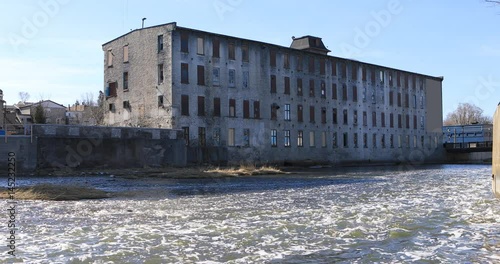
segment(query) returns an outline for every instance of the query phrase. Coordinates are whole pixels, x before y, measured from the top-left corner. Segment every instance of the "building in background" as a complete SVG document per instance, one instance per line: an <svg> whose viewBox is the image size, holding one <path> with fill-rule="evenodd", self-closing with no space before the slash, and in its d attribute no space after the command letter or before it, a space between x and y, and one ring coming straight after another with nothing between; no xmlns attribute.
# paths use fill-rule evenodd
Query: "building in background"
<svg viewBox="0 0 500 264"><path fill-rule="evenodd" d="M433 159L442 152L442 78L327 55L329 51L319 37L307 36L293 39L289 47L180 27L172 23L132 31L103 45L104 56L105 108L105 123L114 126L132 126L182 129L188 146L203 148L219 147L227 150L229 163L252 162L260 163L273 162L325 161L330 163L367 162L400 162Z"/></svg>
<svg viewBox="0 0 500 264"><path fill-rule="evenodd" d="M65 124L66 116L66 107L50 100L44 100L36 103L26 102L17 104L16 106L19 110L18 113L18 117L22 122L24 124L31 124L34 122L33 117L36 111L36 109L40 104L44 111L46 119L45 122L47 124Z"/></svg>

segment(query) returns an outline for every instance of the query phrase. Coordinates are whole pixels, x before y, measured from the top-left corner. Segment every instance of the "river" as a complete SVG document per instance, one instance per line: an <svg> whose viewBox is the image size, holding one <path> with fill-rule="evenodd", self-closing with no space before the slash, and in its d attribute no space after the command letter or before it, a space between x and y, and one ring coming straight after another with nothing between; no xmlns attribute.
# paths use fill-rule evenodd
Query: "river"
<svg viewBox="0 0 500 264"><path fill-rule="evenodd" d="M0 255L0 262L15 261L30 263L320 263L491 263L500 262L500 200L493 198L491 187L491 167L478 165L437 165L418 167L408 170L391 167L310 170L293 175L199 180L133 180L105 177L54 177L42 178L18 177L17 185L21 186L43 182L90 185L110 191L126 191L134 195L103 200L68 201L18 201L16 219L19 224L16 259L4 254Z"/></svg>

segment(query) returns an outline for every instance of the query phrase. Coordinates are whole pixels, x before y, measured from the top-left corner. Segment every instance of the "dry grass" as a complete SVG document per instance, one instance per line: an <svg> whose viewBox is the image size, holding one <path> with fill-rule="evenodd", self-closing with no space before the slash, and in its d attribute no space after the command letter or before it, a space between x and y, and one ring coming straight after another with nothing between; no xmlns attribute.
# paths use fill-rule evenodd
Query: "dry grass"
<svg viewBox="0 0 500 264"><path fill-rule="evenodd" d="M93 199L97 199L108 198L111 196L107 192L93 188L77 186L66 186L46 184L42 184L33 186L17 188L15 194L13 195L15 199L30 200L44 200L67 201L74 200ZM5 199L9 198L9 194L7 190L0 192L0 199Z"/></svg>
<svg viewBox="0 0 500 264"><path fill-rule="evenodd" d="M220 169L222 168L216 168L203 171L207 173L223 175L228 176L241 176L264 175L287 174L289 173L283 171L276 167L266 166L261 167L257 167L253 165L242 165L236 168L235 167Z"/></svg>

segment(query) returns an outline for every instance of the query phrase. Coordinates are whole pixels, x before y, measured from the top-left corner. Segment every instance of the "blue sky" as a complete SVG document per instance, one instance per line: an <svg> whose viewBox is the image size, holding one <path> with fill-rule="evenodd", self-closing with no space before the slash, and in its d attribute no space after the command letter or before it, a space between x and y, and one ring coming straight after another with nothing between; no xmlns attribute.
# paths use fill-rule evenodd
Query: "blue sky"
<svg viewBox="0 0 500 264"><path fill-rule="evenodd" d="M30 100L49 99L65 105L72 104L84 94L89 92L97 95L99 90L103 89L103 59L102 44L133 29L141 28L141 18L146 17L145 26L150 26L175 21L181 26L261 41L286 46L290 45L292 36L314 35L321 37L333 56L345 57L434 76L444 76L443 89L443 109L444 115L453 110L459 102L472 102L481 107L487 115L493 115L500 98L500 26L500 6L489 5L482 0L420 0L344 1L338 0L322 1L198 0L165 0L161 1L117 0L102 1L92 0L24 0L20 1L2 1L0 11L0 86L9 105L19 101L18 93L24 91L31 95Z"/></svg>

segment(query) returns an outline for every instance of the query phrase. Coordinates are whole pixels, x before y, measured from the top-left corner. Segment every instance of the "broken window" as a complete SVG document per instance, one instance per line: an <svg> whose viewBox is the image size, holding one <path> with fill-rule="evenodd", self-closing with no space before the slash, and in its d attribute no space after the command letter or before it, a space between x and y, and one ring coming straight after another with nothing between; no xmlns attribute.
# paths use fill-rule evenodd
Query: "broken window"
<svg viewBox="0 0 500 264"><path fill-rule="evenodd" d="M228 76L229 74L228 83L229 87L234 88L235 86L236 81L235 83L236 76L235 71L234 69L229 69L229 71Z"/></svg>
<svg viewBox="0 0 500 264"><path fill-rule="evenodd" d="M333 148L337 148L338 147L337 140L337 132L333 132L332 137L332 144Z"/></svg>
<svg viewBox="0 0 500 264"><path fill-rule="evenodd" d="M160 107L164 105L164 97L163 95L159 95L158 98L158 106Z"/></svg>
<svg viewBox="0 0 500 264"><path fill-rule="evenodd" d="M206 146L206 131L205 127L198 127L198 138L199 146L204 147Z"/></svg>
<svg viewBox="0 0 500 264"><path fill-rule="evenodd" d="M315 87L314 81L312 78L309 82L309 95L310 97L314 97L315 95L315 89L314 85Z"/></svg>
<svg viewBox="0 0 500 264"><path fill-rule="evenodd" d="M326 124L327 122L327 112L325 107L322 107L321 112L321 120L322 124Z"/></svg>
<svg viewBox="0 0 500 264"><path fill-rule="evenodd" d="M297 78L297 94L298 96L302 96L303 94L302 84L302 80L301 78Z"/></svg>
<svg viewBox="0 0 500 264"><path fill-rule="evenodd" d="M162 84L164 81L164 73L163 66L164 66L163 64L159 64L158 67L158 84Z"/></svg>
<svg viewBox="0 0 500 264"><path fill-rule="evenodd" d="M163 35L158 35L157 38L157 51L160 52L163 50Z"/></svg>
<svg viewBox="0 0 500 264"><path fill-rule="evenodd" d="M246 147L249 147L250 145L250 129L244 129L243 132L243 141L244 143L242 144Z"/></svg>
<svg viewBox="0 0 500 264"><path fill-rule="evenodd" d="M337 124L338 123L337 116L337 108L333 108L332 113L332 122L333 124Z"/></svg>
<svg viewBox="0 0 500 264"><path fill-rule="evenodd" d="M220 68L213 68L212 73L212 84L215 86L219 86L220 82Z"/></svg>
<svg viewBox="0 0 500 264"><path fill-rule="evenodd" d="M321 81L321 98L326 98L326 85L324 81Z"/></svg>

